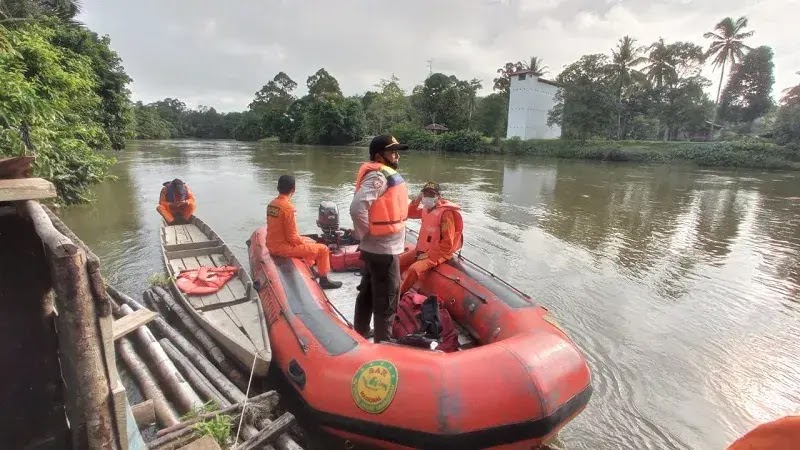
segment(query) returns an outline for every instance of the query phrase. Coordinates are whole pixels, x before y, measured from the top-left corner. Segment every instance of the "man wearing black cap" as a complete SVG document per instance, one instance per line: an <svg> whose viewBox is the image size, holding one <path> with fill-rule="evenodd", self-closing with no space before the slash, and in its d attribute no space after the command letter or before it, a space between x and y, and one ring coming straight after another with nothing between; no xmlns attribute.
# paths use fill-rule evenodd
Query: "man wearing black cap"
<svg viewBox="0 0 800 450"><path fill-rule="evenodd" d="M406 183L397 171L400 151L409 149L407 145L400 144L392 135L378 135L372 141L369 149L370 161L362 164L356 177L356 191L350 207L355 237L360 240L359 248L365 265L355 306L354 329L364 337L368 336L370 320L374 317L374 343L389 340L398 302L400 279L399 256L403 253L405 241L405 225L409 201Z"/></svg>

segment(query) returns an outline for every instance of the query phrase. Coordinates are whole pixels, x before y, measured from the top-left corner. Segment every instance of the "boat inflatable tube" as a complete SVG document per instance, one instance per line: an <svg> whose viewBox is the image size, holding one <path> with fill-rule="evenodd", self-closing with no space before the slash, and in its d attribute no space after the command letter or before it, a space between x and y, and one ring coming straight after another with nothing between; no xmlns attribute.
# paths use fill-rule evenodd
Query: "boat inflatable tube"
<svg viewBox="0 0 800 450"><path fill-rule="evenodd" d="M298 395L303 411L329 432L353 442L385 448L464 449L490 448L533 449L553 438L559 430L585 408L592 394L590 370L580 351L549 315L546 309L502 283L481 268L464 260L449 261L422 277L417 287L423 295L437 294L454 320L482 345L450 353L388 343L373 344L351 329L334 311L306 265L298 259L271 256L265 246L266 226L254 231L249 241L249 261L267 319L274 363Z"/></svg>

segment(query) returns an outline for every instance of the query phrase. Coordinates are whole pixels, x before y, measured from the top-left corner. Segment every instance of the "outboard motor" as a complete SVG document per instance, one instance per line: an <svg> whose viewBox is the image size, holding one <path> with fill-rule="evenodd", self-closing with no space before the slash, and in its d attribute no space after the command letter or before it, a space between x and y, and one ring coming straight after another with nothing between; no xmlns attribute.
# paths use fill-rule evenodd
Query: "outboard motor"
<svg viewBox="0 0 800 450"><path fill-rule="evenodd" d="M338 207L336 203L329 201L322 201L319 206L317 225L322 231L322 236L325 241L330 244L335 244L344 233L339 230L339 216Z"/></svg>

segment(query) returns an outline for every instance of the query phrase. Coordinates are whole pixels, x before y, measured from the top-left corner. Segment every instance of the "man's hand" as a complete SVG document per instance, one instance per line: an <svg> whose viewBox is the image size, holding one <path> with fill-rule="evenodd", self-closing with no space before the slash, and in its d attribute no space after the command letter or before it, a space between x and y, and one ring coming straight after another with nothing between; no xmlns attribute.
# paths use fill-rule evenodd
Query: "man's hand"
<svg viewBox="0 0 800 450"><path fill-rule="evenodd" d="M424 253L420 253L422 254L417 255L416 259L417 261L421 260L428 259L428 253L426 252Z"/></svg>

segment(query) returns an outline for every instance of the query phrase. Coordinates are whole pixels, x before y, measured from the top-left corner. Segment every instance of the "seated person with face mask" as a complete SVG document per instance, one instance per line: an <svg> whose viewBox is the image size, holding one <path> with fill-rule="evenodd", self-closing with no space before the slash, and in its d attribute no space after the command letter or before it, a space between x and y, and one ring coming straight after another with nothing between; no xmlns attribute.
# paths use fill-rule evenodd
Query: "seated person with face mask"
<svg viewBox="0 0 800 450"><path fill-rule="evenodd" d="M434 182L428 182L424 186L419 196L408 205L408 219L422 219L421 226L415 252L406 253L401 257L400 266L404 272L400 290L400 296L410 289L423 273L449 260L462 246L463 221L460 212L460 206L441 197L441 190L439 184Z"/></svg>

